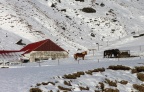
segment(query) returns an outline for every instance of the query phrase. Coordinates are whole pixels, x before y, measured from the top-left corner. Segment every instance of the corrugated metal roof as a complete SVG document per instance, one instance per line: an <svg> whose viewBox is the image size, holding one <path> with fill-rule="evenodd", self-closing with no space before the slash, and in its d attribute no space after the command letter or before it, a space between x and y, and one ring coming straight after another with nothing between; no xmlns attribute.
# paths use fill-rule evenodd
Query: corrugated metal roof
<svg viewBox="0 0 144 92"><path fill-rule="evenodd" d="M19 52L21 51L17 50L0 50L0 54L12 53Z"/></svg>
<svg viewBox="0 0 144 92"><path fill-rule="evenodd" d="M45 39L47 40L44 40L37 42L29 44L20 50L21 51L25 51L25 53L23 54L30 53L32 51L66 51L59 46L49 39Z"/></svg>

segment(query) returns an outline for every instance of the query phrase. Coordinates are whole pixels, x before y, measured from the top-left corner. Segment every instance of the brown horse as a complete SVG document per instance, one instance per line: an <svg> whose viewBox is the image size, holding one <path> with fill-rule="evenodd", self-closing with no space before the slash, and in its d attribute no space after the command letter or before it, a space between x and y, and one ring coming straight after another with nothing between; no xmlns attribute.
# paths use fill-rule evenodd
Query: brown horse
<svg viewBox="0 0 144 92"><path fill-rule="evenodd" d="M76 60L77 60L78 57L80 57L84 60L85 55L87 55L87 51L83 51L85 52L79 53L74 54L75 61Z"/></svg>

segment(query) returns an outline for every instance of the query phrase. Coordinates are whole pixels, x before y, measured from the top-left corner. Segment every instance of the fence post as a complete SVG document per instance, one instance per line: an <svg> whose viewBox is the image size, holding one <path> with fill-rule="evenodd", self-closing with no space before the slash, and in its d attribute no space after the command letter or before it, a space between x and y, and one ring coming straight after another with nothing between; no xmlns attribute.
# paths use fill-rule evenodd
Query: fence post
<svg viewBox="0 0 144 92"><path fill-rule="evenodd" d="M140 47L140 52L141 50L141 45Z"/></svg>
<svg viewBox="0 0 144 92"><path fill-rule="evenodd" d="M58 66L60 64L59 59L59 57L57 53L58 62Z"/></svg>
<svg viewBox="0 0 144 92"><path fill-rule="evenodd" d="M107 42L107 47L108 45L108 40Z"/></svg>
<svg viewBox="0 0 144 92"><path fill-rule="evenodd" d="M98 52L99 50L99 43L96 43L98 47Z"/></svg>
<svg viewBox="0 0 144 92"><path fill-rule="evenodd" d="M60 64L59 59L58 57L58 66Z"/></svg>
<svg viewBox="0 0 144 92"><path fill-rule="evenodd" d="M41 65L41 58L39 61L39 68Z"/></svg>

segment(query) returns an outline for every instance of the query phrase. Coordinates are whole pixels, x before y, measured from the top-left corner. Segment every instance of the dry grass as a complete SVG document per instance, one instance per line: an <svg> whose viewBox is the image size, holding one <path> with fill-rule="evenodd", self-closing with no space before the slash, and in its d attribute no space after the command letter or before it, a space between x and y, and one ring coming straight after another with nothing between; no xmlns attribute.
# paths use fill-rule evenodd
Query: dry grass
<svg viewBox="0 0 144 92"><path fill-rule="evenodd" d="M80 75L88 74L92 75L94 71L95 72L104 72L105 70L105 68L96 68L98 69L89 70L84 72L82 71L70 74L65 75L61 78L64 78L64 81L62 85L57 86L58 88L57 92L63 91L64 92L68 92L72 91L72 87L71 89L72 83L71 85L72 80L70 79L77 79L77 78L82 76ZM98 82L100 83L96 86L97 90L94 90L94 92L119 92L119 90L117 89L113 89L117 87L117 83L121 83L121 84L125 85L129 82L125 80L117 81L115 80L113 81L107 78L106 78L104 82ZM136 68L132 69L129 67L120 65L115 66L111 65L113 66L109 66L108 69L117 70L129 70L131 69L132 73L137 73L137 78L142 81L144 81L144 73L140 73L138 72L143 72L144 70L144 66L134 67ZM143 92L144 89L144 85L140 85L134 84L133 87L140 92ZM54 85L58 82L52 83L54 82L44 82L40 83L37 83L36 86L47 85L50 83L53 85ZM42 92L42 90L38 88L32 88L31 87L30 92ZM87 90L91 89L87 86L79 86L79 88L81 91L83 90ZM106 83L110 86L112 86L112 88L105 88L105 85L104 84ZM47 92L51 92L54 90L51 90ZM61 86L64 84L66 86ZM107 77L106 75L105 77Z"/></svg>
<svg viewBox="0 0 144 92"><path fill-rule="evenodd" d="M75 78L82 76L80 75L84 75L84 72L79 72L75 73L62 76L64 77L62 78L69 79L77 79Z"/></svg>
<svg viewBox="0 0 144 92"><path fill-rule="evenodd" d="M71 81L64 81L64 84L68 86L72 86L70 82Z"/></svg>
<svg viewBox="0 0 144 92"><path fill-rule="evenodd" d="M118 83L120 83L125 85L129 82L127 81L123 80Z"/></svg>
<svg viewBox="0 0 144 92"><path fill-rule="evenodd" d="M47 82L50 84L55 85L55 83L53 82Z"/></svg>
<svg viewBox="0 0 144 92"><path fill-rule="evenodd" d="M77 77L75 75L71 74L66 74L68 75L64 75L63 78L68 79L76 79Z"/></svg>
<svg viewBox="0 0 144 92"><path fill-rule="evenodd" d="M142 73L137 73L137 78L142 81L144 81L144 74Z"/></svg>
<svg viewBox="0 0 144 92"><path fill-rule="evenodd" d="M31 88L29 92L42 92L42 90L38 88Z"/></svg>
<svg viewBox="0 0 144 92"><path fill-rule="evenodd" d="M86 7L82 9L83 12L90 13L95 13L96 11L96 10L90 7Z"/></svg>
<svg viewBox="0 0 144 92"><path fill-rule="evenodd" d="M101 90L104 91L104 87L105 87L104 83L100 82L99 82Z"/></svg>
<svg viewBox="0 0 144 92"><path fill-rule="evenodd" d="M135 67L134 70L133 68L131 72L134 73L144 72L144 66L138 66L140 67Z"/></svg>
<svg viewBox="0 0 144 92"><path fill-rule="evenodd" d="M61 90L67 91L71 91L71 88L61 87L63 86L59 86L57 87Z"/></svg>
<svg viewBox="0 0 144 92"><path fill-rule="evenodd" d="M79 87L81 91L84 90L89 90L89 87L85 87L79 86Z"/></svg>
<svg viewBox="0 0 144 92"><path fill-rule="evenodd" d="M144 85L133 84L133 88L134 88L140 92L144 92Z"/></svg>
<svg viewBox="0 0 144 92"><path fill-rule="evenodd" d="M84 72L87 74L92 75L93 72L90 70Z"/></svg>
<svg viewBox="0 0 144 92"><path fill-rule="evenodd" d="M117 70L130 70L131 68L126 66L118 65L117 66L111 65L113 66L109 66L108 69Z"/></svg>
<svg viewBox="0 0 144 92"><path fill-rule="evenodd" d="M92 75L93 72L104 72L105 70L105 68L98 68L96 69L85 71L86 74Z"/></svg>
<svg viewBox="0 0 144 92"><path fill-rule="evenodd" d="M117 87L117 82L113 81L110 80L106 78L105 81L105 83L109 84L109 86L112 86Z"/></svg>
<svg viewBox="0 0 144 92"><path fill-rule="evenodd" d="M42 85L48 85L48 82L42 82Z"/></svg>
<svg viewBox="0 0 144 92"><path fill-rule="evenodd" d="M36 86L40 86L42 84L38 83L37 82Z"/></svg>
<svg viewBox="0 0 144 92"><path fill-rule="evenodd" d="M99 68L92 70L92 72L104 72L105 70L105 68Z"/></svg>
<svg viewBox="0 0 144 92"><path fill-rule="evenodd" d="M119 90L117 89L107 88L103 91L106 92L119 92Z"/></svg>

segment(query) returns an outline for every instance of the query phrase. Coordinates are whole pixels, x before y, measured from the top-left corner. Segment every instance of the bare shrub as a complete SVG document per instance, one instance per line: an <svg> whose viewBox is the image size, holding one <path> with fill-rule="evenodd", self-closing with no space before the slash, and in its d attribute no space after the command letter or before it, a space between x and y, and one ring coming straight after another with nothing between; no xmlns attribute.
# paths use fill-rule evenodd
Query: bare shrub
<svg viewBox="0 0 144 92"><path fill-rule="evenodd" d="M42 82L42 85L48 85L48 81L46 84L46 82Z"/></svg>
<svg viewBox="0 0 144 92"><path fill-rule="evenodd" d="M131 68L126 66L118 65L116 66L109 66L108 69L117 70L130 70Z"/></svg>
<svg viewBox="0 0 144 92"><path fill-rule="evenodd" d="M105 70L105 68L96 68L98 69L90 70L89 70L84 73L91 75L92 75L93 72L104 72Z"/></svg>
<svg viewBox="0 0 144 92"><path fill-rule="evenodd" d="M101 92L98 90L94 90L94 92Z"/></svg>
<svg viewBox="0 0 144 92"><path fill-rule="evenodd" d="M30 92L42 92L42 90L38 88L32 88L31 87Z"/></svg>
<svg viewBox="0 0 144 92"><path fill-rule="evenodd" d="M57 87L61 90L70 91L72 90L69 88L67 88L60 86Z"/></svg>
<svg viewBox="0 0 144 92"><path fill-rule="evenodd" d="M118 83L120 83L125 85L129 82L127 81L123 80Z"/></svg>
<svg viewBox="0 0 144 92"><path fill-rule="evenodd" d="M78 75L84 75L84 72L82 71L75 73Z"/></svg>
<svg viewBox="0 0 144 92"><path fill-rule="evenodd" d="M103 3L101 3L100 6L103 7L106 5Z"/></svg>
<svg viewBox="0 0 144 92"><path fill-rule="evenodd" d="M104 72L105 70L105 68L99 68L92 70L92 72Z"/></svg>
<svg viewBox="0 0 144 92"><path fill-rule="evenodd" d="M89 87L85 87L79 86L79 87L81 91L84 90L89 90Z"/></svg>
<svg viewBox="0 0 144 92"><path fill-rule="evenodd" d="M105 87L104 83L100 82L99 82L101 90L104 91L104 87Z"/></svg>
<svg viewBox="0 0 144 92"><path fill-rule="evenodd" d="M105 81L105 83L109 84L111 86L117 87L117 82L113 81L110 80L106 78Z"/></svg>
<svg viewBox="0 0 144 92"><path fill-rule="evenodd" d="M84 0L74 0L77 1L84 2Z"/></svg>
<svg viewBox="0 0 144 92"><path fill-rule="evenodd" d="M42 84L38 83L37 82L36 86L40 86Z"/></svg>
<svg viewBox="0 0 144 92"><path fill-rule="evenodd" d="M131 73L137 73L139 72L135 69L131 69Z"/></svg>
<svg viewBox="0 0 144 92"><path fill-rule="evenodd" d="M144 74L142 73L137 73L137 78L142 81L144 81Z"/></svg>
<svg viewBox="0 0 144 92"><path fill-rule="evenodd" d="M51 83L49 84L55 85L55 83L53 82L48 82L48 84Z"/></svg>
<svg viewBox="0 0 144 92"><path fill-rule="evenodd" d="M95 13L96 11L96 10L90 7L86 7L82 9L83 12L90 13Z"/></svg>
<svg viewBox="0 0 144 92"><path fill-rule="evenodd" d="M72 74L67 74L69 75L64 75L63 78L68 79L76 79L77 77L76 76Z"/></svg>
<svg viewBox="0 0 144 92"><path fill-rule="evenodd" d="M68 82L66 81L64 81L64 84L70 86L72 86L69 80Z"/></svg>
<svg viewBox="0 0 144 92"><path fill-rule="evenodd" d="M82 76L80 75L84 75L84 72L80 71L82 72L73 73L73 74L64 75L63 78L70 79L77 79L75 78Z"/></svg>
<svg viewBox="0 0 144 92"><path fill-rule="evenodd" d="M144 66L140 66L136 67L134 69L133 68L131 72L133 73L144 72Z"/></svg>
<svg viewBox="0 0 144 92"><path fill-rule="evenodd" d="M144 85L133 84L133 88L137 89L139 92L143 92L144 90Z"/></svg>
<svg viewBox="0 0 144 92"><path fill-rule="evenodd" d="M87 74L92 75L92 71L90 70L84 72Z"/></svg>
<svg viewBox="0 0 144 92"><path fill-rule="evenodd" d="M103 91L106 92L119 92L119 90L117 89L107 88Z"/></svg>

